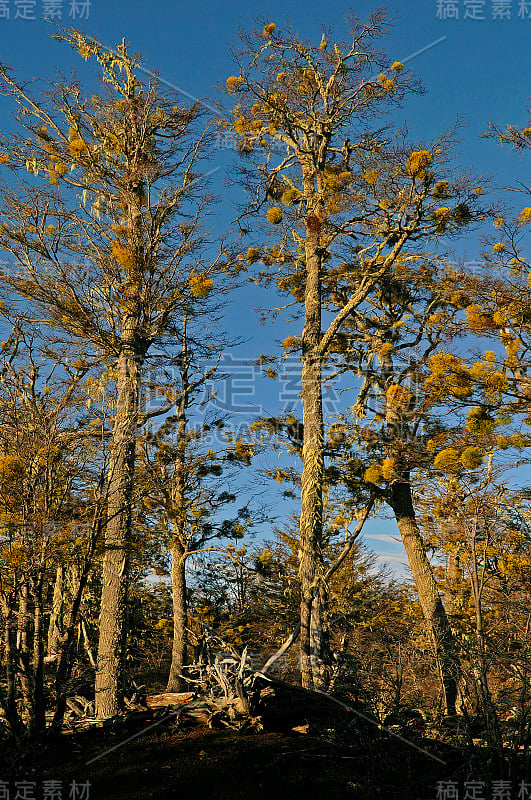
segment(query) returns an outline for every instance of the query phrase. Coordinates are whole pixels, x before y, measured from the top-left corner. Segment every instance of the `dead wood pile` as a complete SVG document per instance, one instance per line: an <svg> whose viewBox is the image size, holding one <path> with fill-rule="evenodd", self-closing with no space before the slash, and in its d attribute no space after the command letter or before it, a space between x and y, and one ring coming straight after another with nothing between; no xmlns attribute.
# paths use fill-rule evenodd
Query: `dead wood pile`
<svg viewBox="0 0 531 800"><path fill-rule="evenodd" d="M352 717L329 696L307 690L283 682L253 668L248 660L246 648L241 654L220 638L208 632L204 634L195 652L195 662L187 666L182 677L189 689L185 692L168 692L145 696L144 687L135 686L125 699L125 711L120 717L103 723L95 719L93 702L79 696L69 698L68 705L67 726L77 730L88 727L107 725L122 726L128 722L165 719L183 726L199 724L211 727L229 728L244 731L257 731L266 730L307 732L310 727L328 728L340 717Z"/></svg>

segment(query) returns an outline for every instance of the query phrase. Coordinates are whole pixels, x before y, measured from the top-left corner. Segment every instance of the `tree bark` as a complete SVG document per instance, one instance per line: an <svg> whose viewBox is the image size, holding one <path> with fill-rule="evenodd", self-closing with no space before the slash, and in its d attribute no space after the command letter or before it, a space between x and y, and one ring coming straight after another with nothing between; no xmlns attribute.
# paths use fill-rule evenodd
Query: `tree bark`
<svg viewBox="0 0 531 800"><path fill-rule="evenodd" d="M139 414L139 393L142 359L138 352L130 345L123 348L118 361L118 395L109 470L107 517L103 566L100 623L95 692L97 718L104 719L115 715L122 709L123 673L125 649L129 546L130 542L137 429Z"/></svg>
<svg viewBox="0 0 531 800"><path fill-rule="evenodd" d="M187 645L187 638L186 634L187 624L186 577L186 565L183 545L175 535L172 551L172 584L173 606L173 629L172 658L167 687L168 692L177 692L186 690L186 683L181 676L186 663Z"/></svg>
<svg viewBox="0 0 531 800"><path fill-rule="evenodd" d="M315 196L313 170L307 167L303 171L303 180L307 207L305 253L306 262L305 317L302 341L303 468L301 480L300 557L299 575L301 591L300 619L301 623L300 644L301 666L301 681L304 688L326 688L329 674L328 641L326 613L322 604L326 601L321 584L323 576L322 551L323 525L323 513L324 443L322 397L322 359L319 348L321 337L321 260L319 243L322 211L321 204Z"/></svg>
<svg viewBox="0 0 531 800"><path fill-rule="evenodd" d="M18 624L16 650L18 658L18 673L23 701L24 715L25 721L29 728L32 728L35 716L34 709L34 702L35 696L34 691L33 680L32 661L30 653L29 644L30 633L29 628L29 588L26 578L21 585L20 592L18 614Z"/></svg>
<svg viewBox="0 0 531 800"><path fill-rule="evenodd" d="M53 597L48 628L47 647L47 655L51 658L56 656L59 653L60 639L62 632L63 591L64 575L64 567L60 564L56 570Z"/></svg>
<svg viewBox="0 0 531 800"><path fill-rule="evenodd" d="M186 556L187 551L186 532L186 458L187 414L189 395L187 329L187 319L185 315L183 323L181 358L181 394L177 411L177 446L174 475L172 486L172 504L175 515L173 528L172 563L173 636L172 647L172 658L166 691L183 691L187 685L181 676L186 663L187 645Z"/></svg>
<svg viewBox="0 0 531 800"><path fill-rule="evenodd" d="M24 725L17 706L16 667L16 634L15 621L12 609L7 602L2 602L2 611L5 626L4 633L4 656L3 661L5 665L6 673L6 689L4 694L0 686L0 702L3 708L6 719L12 733L16 737L23 735L24 731Z"/></svg>
<svg viewBox="0 0 531 800"><path fill-rule="evenodd" d="M44 673L44 636L43 613L43 575L39 574L37 578L32 584L32 593L34 604L33 652L32 657L33 683L33 715L31 733L40 734L45 730L46 725L45 712Z"/></svg>
<svg viewBox="0 0 531 800"><path fill-rule="evenodd" d="M448 556L446 574L445 606L447 615L450 621L458 614L457 603L456 604L459 582L459 576L460 566L459 555L453 551L449 551Z"/></svg>
<svg viewBox="0 0 531 800"><path fill-rule="evenodd" d="M455 641L431 568L420 531L417 525L408 476L404 476L391 485L390 504L394 513L411 569L423 614L429 633L434 643L440 671L447 715L454 715L456 711L457 689L459 673L459 663Z"/></svg>

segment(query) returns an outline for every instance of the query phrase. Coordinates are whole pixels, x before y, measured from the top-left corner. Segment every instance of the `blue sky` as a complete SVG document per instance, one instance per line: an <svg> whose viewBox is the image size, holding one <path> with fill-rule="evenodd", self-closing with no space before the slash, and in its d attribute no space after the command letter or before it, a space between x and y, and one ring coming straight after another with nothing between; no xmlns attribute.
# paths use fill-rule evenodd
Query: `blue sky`
<svg viewBox="0 0 531 800"><path fill-rule="evenodd" d="M522 163L517 155L479 137L489 121L523 123L528 120L531 66L531 0L419 0L386 5L393 20L392 33L382 43L392 60L404 61L418 51L429 48L408 62L422 80L428 93L411 98L394 116L399 124L407 120L412 139L429 140L460 117L465 126L462 130L459 162L477 173L489 173L498 185L506 185L521 176ZM146 2L135 0L91 0L88 17L82 1L78 0L75 19L71 0L0 0L0 59L16 69L21 78L53 77L58 69L68 76L74 68L83 74L87 68L71 50L50 38L51 26L43 20L43 4L61 9L63 25L72 25L112 46L125 36L135 50L142 51L146 66L157 69L167 82L198 98L209 98L233 71L229 47L235 43L238 24L247 29L260 15L279 24L290 22L299 35L320 41L322 22L342 33L344 16L353 6L341 1L326 5L315 0L258 3L254 0L213 0ZM294 332L286 321L279 320L274 331L259 325L254 307L267 304L268 298L263 289L250 285L243 289L227 312L227 327L247 339L236 354L243 357L271 351L276 341ZM397 565L402 557L393 522L373 519L367 526L369 544ZM270 382L260 381L257 391L265 400L267 414L276 412L274 390ZM217 212L222 225L234 216L234 210L226 194ZM217 162L221 168L216 180L218 192L223 189L223 175L232 155L222 152ZM364 0L355 4L355 13L363 20L376 6ZM472 239L459 244L459 250L474 258L476 242ZM0 108L0 120L6 109Z"/></svg>

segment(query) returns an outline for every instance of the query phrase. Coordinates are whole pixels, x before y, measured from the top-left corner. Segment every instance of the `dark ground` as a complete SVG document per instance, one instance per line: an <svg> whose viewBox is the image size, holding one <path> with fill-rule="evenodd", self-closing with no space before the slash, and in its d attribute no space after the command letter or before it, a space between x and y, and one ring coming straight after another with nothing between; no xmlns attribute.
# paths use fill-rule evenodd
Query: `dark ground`
<svg viewBox="0 0 531 800"><path fill-rule="evenodd" d="M10 781L12 797L16 796L15 781L36 781L35 800L42 800L44 780L62 781L62 800L71 800L71 784L90 782L89 796L78 794L73 800L165 800L185 798L216 800L290 800L324 798L328 800L382 798L389 800L437 800L437 781L446 780L460 781L459 797L463 796L463 781L481 777L474 769L469 754L434 741L418 739L417 744L446 761L444 765L400 741L380 732L351 726L339 731L321 731L318 735L274 732L250 733L192 727L185 730L166 720L147 731L145 723L115 731L96 730L72 734L36 747L0 755L0 780ZM518 796L516 778L513 796ZM132 736L130 741L112 749ZM497 779L506 775L492 774Z"/></svg>

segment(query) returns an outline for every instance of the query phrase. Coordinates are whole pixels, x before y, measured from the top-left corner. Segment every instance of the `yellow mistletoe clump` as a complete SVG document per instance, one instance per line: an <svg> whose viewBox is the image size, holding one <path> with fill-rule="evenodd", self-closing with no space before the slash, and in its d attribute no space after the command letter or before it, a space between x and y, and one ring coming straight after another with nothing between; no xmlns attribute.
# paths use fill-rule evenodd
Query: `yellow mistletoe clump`
<svg viewBox="0 0 531 800"><path fill-rule="evenodd" d="M383 343L380 347L378 351L378 355L382 358L386 358L388 356L392 353L394 349L394 345L391 343Z"/></svg>
<svg viewBox="0 0 531 800"><path fill-rule="evenodd" d="M482 374L480 374L475 365L472 370L475 377L481 378L484 382L484 390L486 395L490 397L499 398L507 387L508 385L507 377L504 373L493 371L483 369Z"/></svg>
<svg viewBox="0 0 531 800"><path fill-rule="evenodd" d="M531 219L531 207L525 207L521 212L518 219L520 225L524 225L528 223Z"/></svg>
<svg viewBox="0 0 531 800"><path fill-rule="evenodd" d="M213 287L213 280L205 275L196 275L191 277L189 283L191 292L195 298L205 298L209 293Z"/></svg>
<svg viewBox="0 0 531 800"><path fill-rule="evenodd" d="M385 91L391 91L394 87L394 82L391 78L390 80L385 73L381 73L377 79L380 84Z"/></svg>
<svg viewBox="0 0 531 800"><path fill-rule="evenodd" d="M496 426L496 422L490 418L484 409L479 406L475 406L468 411L466 426L469 432L478 435L487 435L491 433Z"/></svg>
<svg viewBox="0 0 531 800"><path fill-rule="evenodd" d="M443 472L449 472L451 473L459 471L459 452L454 448L446 448L438 453L433 462L435 468L440 470Z"/></svg>
<svg viewBox="0 0 531 800"><path fill-rule="evenodd" d="M402 63L398 61L396 61L390 66L391 71L399 72L403 70L404 67Z"/></svg>
<svg viewBox="0 0 531 800"><path fill-rule="evenodd" d="M281 199L283 204L287 206L290 206L302 197L302 193L298 189L294 188L289 188L283 192Z"/></svg>
<svg viewBox="0 0 531 800"><path fill-rule="evenodd" d="M301 341L299 337L292 336L288 336L282 343L283 348L287 351L297 350L300 346Z"/></svg>
<svg viewBox="0 0 531 800"><path fill-rule="evenodd" d="M10 158L8 154L2 153L0 155L0 164L9 163Z"/></svg>
<svg viewBox="0 0 531 800"><path fill-rule="evenodd" d="M458 290L452 294L449 301L458 308L464 308L469 304L470 300L468 296L463 290Z"/></svg>
<svg viewBox="0 0 531 800"><path fill-rule="evenodd" d="M275 30L276 28L276 24L274 23L270 23L266 25L265 25L263 29L263 34L264 38L269 39Z"/></svg>
<svg viewBox="0 0 531 800"><path fill-rule="evenodd" d="M84 153L87 149L85 142L79 137L73 139L69 144L69 148L70 152L73 157L78 157Z"/></svg>
<svg viewBox="0 0 531 800"><path fill-rule="evenodd" d="M281 209L277 207L273 207L268 210L266 215L267 221L271 224L276 225L281 222L283 217Z"/></svg>
<svg viewBox="0 0 531 800"><path fill-rule="evenodd" d="M118 241L114 241L112 244L112 254L114 259L126 269L129 270L133 269L135 262L134 254L126 247Z"/></svg>
<svg viewBox="0 0 531 800"><path fill-rule="evenodd" d="M449 182L446 180L441 180L436 182L433 188L432 192L432 196L438 199L447 198L449 195Z"/></svg>
<svg viewBox="0 0 531 800"><path fill-rule="evenodd" d="M234 128L237 133L241 135L245 133L248 129L248 122L242 117L235 120L234 124Z"/></svg>
<svg viewBox="0 0 531 800"><path fill-rule="evenodd" d="M411 402L413 396L410 390L397 384L393 384L386 390L386 397L388 404L396 408L405 409Z"/></svg>
<svg viewBox="0 0 531 800"><path fill-rule="evenodd" d="M492 317L479 306L476 304L471 304L466 309L467 322L471 331L476 332L493 327L493 323Z"/></svg>
<svg viewBox="0 0 531 800"><path fill-rule="evenodd" d="M505 220L502 216L498 216L494 222L493 221L493 226L496 228L502 227L505 221Z"/></svg>
<svg viewBox="0 0 531 800"><path fill-rule="evenodd" d="M446 229L448 223L449 223L451 215L451 209L447 207L441 207L434 210L433 217L435 221L436 227L435 229L437 233L443 233Z"/></svg>
<svg viewBox="0 0 531 800"><path fill-rule="evenodd" d="M465 399L473 393L470 372L460 359L451 354L439 352L429 358L429 366L432 374L427 378L426 383L430 399L434 401L442 399L446 393L458 399Z"/></svg>
<svg viewBox="0 0 531 800"><path fill-rule="evenodd" d="M476 469L480 467L483 462L483 455L479 447L472 446L465 449L461 455L460 460L462 465L467 469Z"/></svg>
<svg viewBox="0 0 531 800"><path fill-rule="evenodd" d="M498 242L493 245L492 252L495 253L501 253L505 251L505 246L502 242Z"/></svg>
<svg viewBox="0 0 531 800"><path fill-rule="evenodd" d="M249 264L252 264L260 260L260 252L257 248L250 246L246 254L246 258Z"/></svg>
<svg viewBox="0 0 531 800"><path fill-rule="evenodd" d="M281 92L271 92L267 98L267 104L274 109L281 107L286 105L287 99L286 95Z"/></svg>
<svg viewBox="0 0 531 800"><path fill-rule="evenodd" d="M325 174L324 179L327 186L334 191L339 191L345 187L352 179L352 173L349 171L340 171L336 168L325 168ZM374 174L367 176L366 172L364 177L367 183L374 184L377 182L378 176L376 170L368 170Z"/></svg>
<svg viewBox="0 0 531 800"><path fill-rule="evenodd" d="M283 72L279 72L276 77L277 82L282 83L286 80L287 76L287 74L284 70Z"/></svg>
<svg viewBox="0 0 531 800"><path fill-rule="evenodd" d="M226 87L229 92L236 91L241 84L244 79L240 76L229 76L226 81Z"/></svg>
<svg viewBox="0 0 531 800"><path fill-rule="evenodd" d="M377 484L381 482L383 478L382 468L380 464L374 463L369 466L365 471L364 476L364 480L369 483Z"/></svg>
<svg viewBox="0 0 531 800"><path fill-rule="evenodd" d="M422 178L424 176L426 168L432 163L432 156L430 152L426 150L419 150L411 153L407 163L407 172L413 177L418 177Z"/></svg>
<svg viewBox="0 0 531 800"><path fill-rule="evenodd" d="M84 43L79 46L78 51L84 60L88 60L92 54L92 50L88 44Z"/></svg>
<svg viewBox="0 0 531 800"><path fill-rule="evenodd" d="M382 464L382 474L383 478L387 481L391 481L394 477L396 473L396 462L394 458L390 457L385 459Z"/></svg>

